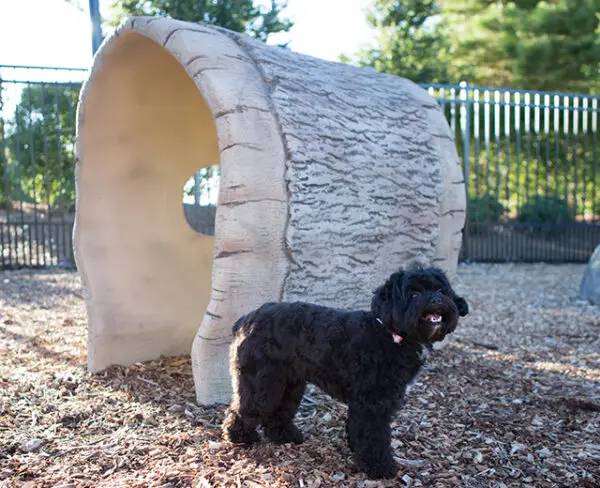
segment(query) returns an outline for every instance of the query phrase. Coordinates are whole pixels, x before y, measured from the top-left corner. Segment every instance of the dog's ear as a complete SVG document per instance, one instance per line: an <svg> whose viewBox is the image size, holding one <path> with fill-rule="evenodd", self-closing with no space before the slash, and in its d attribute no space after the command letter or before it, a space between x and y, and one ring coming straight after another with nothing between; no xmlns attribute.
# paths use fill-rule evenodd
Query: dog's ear
<svg viewBox="0 0 600 488"><path fill-rule="evenodd" d="M454 295L453 300L457 308L459 315L462 317L466 316L469 312L469 308L468 304L464 298Z"/></svg>
<svg viewBox="0 0 600 488"><path fill-rule="evenodd" d="M391 327L393 323L400 320L399 316L402 312L404 308L404 301L401 287L404 276L404 271L400 270L392 274L384 284L375 290L371 303L371 310L383 323L387 327Z"/></svg>

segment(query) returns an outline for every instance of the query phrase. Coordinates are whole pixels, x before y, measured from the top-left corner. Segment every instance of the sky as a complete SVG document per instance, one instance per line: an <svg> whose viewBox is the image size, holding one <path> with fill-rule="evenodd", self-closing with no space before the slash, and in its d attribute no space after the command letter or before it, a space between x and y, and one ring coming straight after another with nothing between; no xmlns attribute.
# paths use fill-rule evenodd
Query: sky
<svg viewBox="0 0 600 488"><path fill-rule="evenodd" d="M0 65L26 65L88 68L91 62L91 28L86 0L80 0L70 3L65 0L0 0ZM365 21L365 9L373 0L289 0L285 15L294 21L295 25L285 40L290 39L289 47L295 51L321 58L335 61L341 53L353 54L372 38L372 32ZM111 0L100 0L101 15L108 15ZM77 3L84 7L78 9Z"/></svg>

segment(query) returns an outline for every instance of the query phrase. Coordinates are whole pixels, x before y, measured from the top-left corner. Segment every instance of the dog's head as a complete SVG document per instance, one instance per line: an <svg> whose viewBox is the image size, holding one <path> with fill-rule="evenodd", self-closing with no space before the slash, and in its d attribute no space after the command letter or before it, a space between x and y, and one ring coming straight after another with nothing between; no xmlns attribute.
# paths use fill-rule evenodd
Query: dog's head
<svg viewBox="0 0 600 488"><path fill-rule="evenodd" d="M456 295L443 271L437 268L414 267L408 270L400 270L389 277L385 284L378 288L374 293L371 304L372 311L382 322L385 327L395 334L407 339L423 343L430 343L443 340L446 335L454 331L457 325L459 316L464 316L468 314L468 305L464 298Z"/></svg>

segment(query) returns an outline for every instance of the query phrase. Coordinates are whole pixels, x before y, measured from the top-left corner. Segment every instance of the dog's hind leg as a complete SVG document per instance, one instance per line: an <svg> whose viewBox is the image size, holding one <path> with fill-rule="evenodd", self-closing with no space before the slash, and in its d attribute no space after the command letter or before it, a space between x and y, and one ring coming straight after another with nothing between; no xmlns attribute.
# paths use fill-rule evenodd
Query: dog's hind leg
<svg viewBox="0 0 600 488"><path fill-rule="evenodd" d="M263 423L266 437L272 441L279 444L292 443L298 444L303 442L303 436L299 429L294 425L293 420L305 390L306 381L296 381L287 384L280 403L268 419Z"/></svg>
<svg viewBox="0 0 600 488"><path fill-rule="evenodd" d="M250 445L259 440L256 428L260 423L264 423L264 419L268 419L279 403L284 391L285 384L282 372L265 358L260 370L251 375L242 373L237 377L233 375L234 392L231 404L227 411L223 426L223 433L225 438L234 443Z"/></svg>
<svg viewBox="0 0 600 488"><path fill-rule="evenodd" d="M231 442L248 446L258 441L259 437L256 428L259 422L259 417L246 405L247 401L240 394L239 389L235 389L232 401L228 409L222 426L224 438Z"/></svg>
<svg viewBox="0 0 600 488"><path fill-rule="evenodd" d="M376 401L369 401L368 397L358 402L352 402L349 406L349 412L346 427L348 444L354 455L359 468L372 478L393 478L396 474L398 469L393 457L390 443L391 439L390 416Z"/></svg>

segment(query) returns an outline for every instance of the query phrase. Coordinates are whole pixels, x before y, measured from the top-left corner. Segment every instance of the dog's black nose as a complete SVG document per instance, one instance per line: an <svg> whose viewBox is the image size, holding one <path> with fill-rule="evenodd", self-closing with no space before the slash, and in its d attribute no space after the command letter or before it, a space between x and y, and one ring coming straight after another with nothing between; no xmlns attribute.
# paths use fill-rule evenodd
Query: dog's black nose
<svg viewBox="0 0 600 488"><path fill-rule="evenodd" d="M433 306L439 306L443 304L442 299L439 295L435 295L430 299L429 304Z"/></svg>

